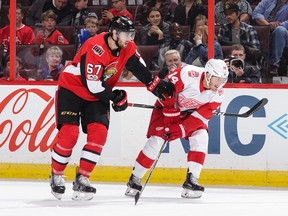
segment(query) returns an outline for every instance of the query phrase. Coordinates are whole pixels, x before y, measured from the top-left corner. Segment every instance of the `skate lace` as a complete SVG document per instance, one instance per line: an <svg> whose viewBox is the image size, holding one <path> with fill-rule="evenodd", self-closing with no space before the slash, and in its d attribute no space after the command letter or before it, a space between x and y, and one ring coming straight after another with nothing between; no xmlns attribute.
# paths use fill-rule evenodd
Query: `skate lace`
<svg viewBox="0 0 288 216"><path fill-rule="evenodd" d="M192 174L189 179L191 183L198 185L198 179L194 177L193 176Z"/></svg>
<svg viewBox="0 0 288 216"><path fill-rule="evenodd" d="M80 175L78 178L79 185L80 184L86 186L91 187L91 184L88 178L84 176Z"/></svg>
<svg viewBox="0 0 288 216"><path fill-rule="evenodd" d="M141 186L141 179L133 175L132 178L132 182L137 185L140 186Z"/></svg>
<svg viewBox="0 0 288 216"><path fill-rule="evenodd" d="M63 176L61 175L55 175L54 173L53 177L53 181L55 185L60 186L64 186L65 185L65 181Z"/></svg>

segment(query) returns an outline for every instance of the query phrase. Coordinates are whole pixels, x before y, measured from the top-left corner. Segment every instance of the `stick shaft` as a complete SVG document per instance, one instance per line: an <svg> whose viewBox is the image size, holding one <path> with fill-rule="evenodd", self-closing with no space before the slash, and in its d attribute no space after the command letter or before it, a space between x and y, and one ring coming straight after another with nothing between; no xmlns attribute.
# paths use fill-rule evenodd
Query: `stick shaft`
<svg viewBox="0 0 288 216"><path fill-rule="evenodd" d="M237 117L241 117L246 118L250 116L254 113L258 111L258 110L262 108L268 103L268 99L267 98L263 98L258 102L251 108L246 112L241 114L237 113L218 112L213 113L213 115ZM142 104L132 103L128 103L128 106L133 107L143 108L154 109L162 109L162 107L151 105ZM193 112L196 110L190 109L192 110L188 110L185 112Z"/></svg>
<svg viewBox="0 0 288 216"><path fill-rule="evenodd" d="M167 142L169 141L167 140L165 140L161 147L161 148L155 160L154 161L154 162L151 167L148 175L143 185L141 192L137 192L137 194L135 196L135 205L136 205L138 201L146 186L154 170L161 155L163 150L164 150L165 147Z"/></svg>

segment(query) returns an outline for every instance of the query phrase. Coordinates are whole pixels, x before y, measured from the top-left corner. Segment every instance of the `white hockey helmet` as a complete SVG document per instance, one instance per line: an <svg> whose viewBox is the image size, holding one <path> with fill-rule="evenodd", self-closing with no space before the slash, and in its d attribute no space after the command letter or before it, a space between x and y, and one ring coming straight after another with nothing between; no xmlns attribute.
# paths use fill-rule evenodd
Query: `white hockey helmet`
<svg viewBox="0 0 288 216"><path fill-rule="evenodd" d="M206 74L205 72L205 77L208 85L210 85L210 83L212 76L214 76L220 78L223 83L221 86L223 86L227 81L228 75L229 73L228 68L226 64L223 60L219 59L214 59L212 58L206 63L205 68Z"/></svg>

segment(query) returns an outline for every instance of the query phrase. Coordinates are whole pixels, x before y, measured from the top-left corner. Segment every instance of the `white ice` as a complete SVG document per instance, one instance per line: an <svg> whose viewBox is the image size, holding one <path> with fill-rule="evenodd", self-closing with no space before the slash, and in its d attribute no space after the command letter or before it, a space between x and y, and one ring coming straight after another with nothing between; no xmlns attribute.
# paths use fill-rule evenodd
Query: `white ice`
<svg viewBox="0 0 288 216"><path fill-rule="evenodd" d="M135 216L160 216L165 215L178 216L182 215L195 216L260 216L264 215L283 216L288 216L288 189L262 188L249 187L249 188L214 187L206 185L206 190L201 199L184 199L180 197L182 190L180 185L167 186L165 185L153 185L148 183L136 206L134 203L134 198L129 197L125 197L124 193L126 189L126 184L112 184L92 182L97 188L97 192L93 200L89 201L75 201L71 200L72 190L72 182L66 182L66 192L61 201L56 200L51 194L48 181L22 181L0 180L0 216Z"/></svg>

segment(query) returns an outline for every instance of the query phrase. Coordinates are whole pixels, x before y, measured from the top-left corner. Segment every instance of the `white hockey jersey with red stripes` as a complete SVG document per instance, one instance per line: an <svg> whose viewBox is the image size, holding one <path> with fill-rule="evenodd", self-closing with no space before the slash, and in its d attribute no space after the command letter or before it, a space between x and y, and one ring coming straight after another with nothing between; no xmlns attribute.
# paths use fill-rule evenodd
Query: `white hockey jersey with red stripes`
<svg viewBox="0 0 288 216"><path fill-rule="evenodd" d="M203 83L205 76L204 68L191 65L188 65L181 68L175 70L166 76L170 81L174 83L176 89L174 97L171 98L164 101L160 100L157 100L155 106L174 107L179 107L182 112L182 116L183 124L189 133L201 128L208 128L207 125L208 121L212 118L214 112L218 109L221 104L223 100L224 93L224 89L222 87L216 91L209 90L204 88ZM152 115L150 124L148 132L148 137L151 135L155 135L155 128L163 126L163 123L160 119L163 114L154 110ZM192 114L184 112L191 109L195 110ZM159 119L156 121L154 120Z"/></svg>

